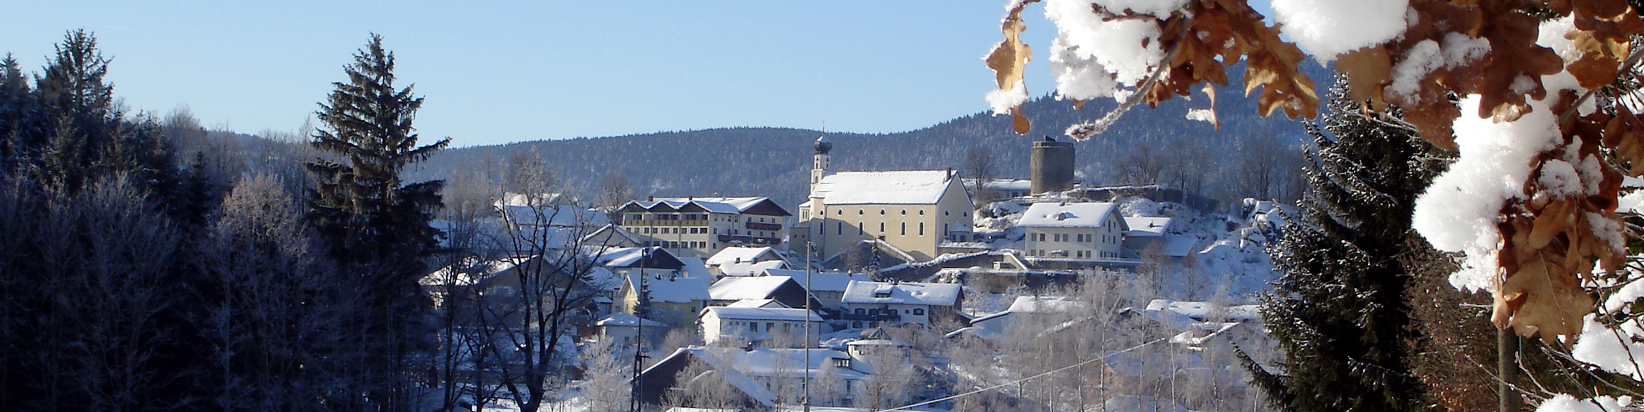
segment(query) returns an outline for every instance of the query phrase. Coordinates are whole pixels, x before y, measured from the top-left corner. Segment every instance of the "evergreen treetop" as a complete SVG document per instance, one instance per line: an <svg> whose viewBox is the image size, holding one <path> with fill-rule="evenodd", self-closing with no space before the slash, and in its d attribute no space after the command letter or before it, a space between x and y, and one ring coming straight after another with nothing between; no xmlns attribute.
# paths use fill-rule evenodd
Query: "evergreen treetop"
<svg viewBox="0 0 1644 412"><path fill-rule="evenodd" d="M1408 251L1414 235L1410 219L1413 203L1433 174L1420 160L1429 147L1411 130L1374 120L1361 113L1349 96L1345 80L1340 78L1329 94L1329 110L1322 125L1306 125L1317 147L1309 150L1305 171L1310 188L1298 203L1302 221L1285 227L1283 239L1270 252L1282 275L1263 303L1263 316L1286 356L1284 371L1271 373L1250 364L1258 382L1280 408L1292 411L1392 411L1420 409L1420 389L1403 354L1405 341L1412 337L1410 312L1402 297L1411 277L1397 258Z"/></svg>

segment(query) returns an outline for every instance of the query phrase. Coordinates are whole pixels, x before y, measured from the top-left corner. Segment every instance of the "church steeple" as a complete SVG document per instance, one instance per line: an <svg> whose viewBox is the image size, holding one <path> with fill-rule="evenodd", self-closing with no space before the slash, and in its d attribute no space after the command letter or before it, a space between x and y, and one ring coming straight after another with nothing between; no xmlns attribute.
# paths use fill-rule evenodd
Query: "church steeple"
<svg viewBox="0 0 1644 412"><path fill-rule="evenodd" d="M810 182L810 191L814 193L821 180L827 175L830 169L830 157L829 153L832 148L832 143L824 134L816 140L813 146L815 150L813 157L813 167L811 171Z"/></svg>

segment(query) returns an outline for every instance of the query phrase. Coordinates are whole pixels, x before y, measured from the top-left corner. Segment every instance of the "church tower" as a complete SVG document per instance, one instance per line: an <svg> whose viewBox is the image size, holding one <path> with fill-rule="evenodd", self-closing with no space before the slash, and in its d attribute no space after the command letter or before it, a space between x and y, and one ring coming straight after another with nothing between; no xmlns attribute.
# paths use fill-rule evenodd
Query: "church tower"
<svg viewBox="0 0 1644 412"><path fill-rule="evenodd" d="M827 175L831 167L829 153L832 147L832 143L825 135L818 138L814 144L815 153L813 156L813 166L810 177L810 192L814 193L821 180Z"/></svg>

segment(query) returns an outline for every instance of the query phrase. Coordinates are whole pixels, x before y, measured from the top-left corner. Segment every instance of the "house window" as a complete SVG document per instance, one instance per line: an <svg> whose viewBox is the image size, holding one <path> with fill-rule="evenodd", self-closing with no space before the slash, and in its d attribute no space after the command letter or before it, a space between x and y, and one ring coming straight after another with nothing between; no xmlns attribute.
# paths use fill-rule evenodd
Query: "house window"
<svg viewBox="0 0 1644 412"><path fill-rule="evenodd" d="M925 213L926 212L922 209L918 209L918 214L920 215L924 215Z"/></svg>
<svg viewBox="0 0 1644 412"><path fill-rule="evenodd" d="M852 328L857 329L861 329L863 326L862 322L858 321L854 322L852 322Z"/></svg>
<svg viewBox="0 0 1644 412"><path fill-rule="evenodd" d="M902 209L901 212L902 215L906 215L907 214L907 210L906 209Z"/></svg>
<svg viewBox="0 0 1644 412"><path fill-rule="evenodd" d="M863 222L859 221L857 227L858 225L858 234L861 235L865 234L864 226Z"/></svg>
<svg viewBox="0 0 1644 412"><path fill-rule="evenodd" d="M854 314L859 315L865 315L866 313L864 309L862 308L857 308L854 310Z"/></svg>
<svg viewBox="0 0 1644 412"><path fill-rule="evenodd" d="M923 222L919 222L918 229L918 235L920 236L924 236L925 228L925 223Z"/></svg>
<svg viewBox="0 0 1644 412"><path fill-rule="evenodd" d="M900 225L900 235L902 236L906 236L907 229L906 225L907 226L906 222L901 222Z"/></svg>
<svg viewBox="0 0 1644 412"><path fill-rule="evenodd" d="M880 222L879 224L879 228L878 232L882 234L885 233L885 222Z"/></svg>
<svg viewBox="0 0 1644 412"><path fill-rule="evenodd" d="M885 209L881 209L880 212L881 215L885 215L886 214L886 210Z"/></svg>
<svg viewBox="0 0 1644 412"><path fill-rule="evenodd" d="M754 322L749 322L749 332L758 332L758 323Z"/></svg>
<svg viewBox="0 0 1644 412"><path fill-rule="evenodd" d="M839 215L843 215L843 209L839 209L836 214Z"/></svg>
<svg viewBox="0 0 1644 412"><path fill-rule="evenodd" d="M837 223L836 221L836 235L841 235L841 237L843 233L842 228L843 223L842 221L838 221Z"/></svg>
<svg viewBox="0 0 1644 412"><path fill-rule="evenodd" d="M766 325L766 332L770 332L774 331L775 327L774 328L775 324L774 322L768 322L764 325Z"/></svg>
<svg viewBox="0 0 1644 412"><path fill-rule="evenodd" d="M861 215L865 214L865 210L859 208L858 213L859 211L859 215Z"/></svg>
<svg viewBox="0 0 1644 412"><path fill-rule="evenodd" d="M924 315L925 313L924 309L920 308L916 308L912 310L914 316L915 315Z"/></svg>
<svg viewBox="0 0 1644 412"><path fill-rule="evenodd" d="M847 358L833 358L833 366L836 368L850 368L851 363L851 359Z"/></svg>

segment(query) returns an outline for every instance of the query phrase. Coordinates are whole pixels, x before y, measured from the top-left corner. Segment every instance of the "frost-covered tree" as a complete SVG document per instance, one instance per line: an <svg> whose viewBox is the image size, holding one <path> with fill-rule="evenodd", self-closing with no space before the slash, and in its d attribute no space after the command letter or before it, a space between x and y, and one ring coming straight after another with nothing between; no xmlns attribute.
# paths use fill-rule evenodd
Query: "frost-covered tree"
<svg viewBox="0 0 1644 412"><path fill-rule="evenodd" d="M344 68L348 79L337 83L317 114L323 126L313 136L311 144L331 156L306 165L314 185L309 197L310 219L328 245L329 254L358 285L364 296L365 323L359 325L361 346L370 348L361 372L375 380L366 386L368 402L390 410L404 408L409 394L410 355L418 346L415 325L421 321L428 305L416 280L427 273L423 259L436 247L435 230L428 225L440 205L441 180L404 184L399 175L408 165L420 161L449 144L449 138L421 147L411 124L423 99L413 96L411 88L395 88L394 55L383 48L381 36L373 35L366 48L355 53L353 63Z"/></svg>
<svg viewBox="0 0 1644 412"><path fill-rule="evenodd" d="M1306 125L1317 146L1308 153L1307 175L1310 186L1298 204L1301 220L1285 227L1283 239L1270 251L1281 276L1263 302L1263 316L1273 336L1279 340L1287 359L1284 371L1255 371L1269 394L1288 411L1390 411L1419 409L1420 389L1410 373L1403 345L1411 336L1410 310L1402 299L1412 276L1397 259L1408 251L1412 235L1410 216L1414 201L1434 174L1419 162L1428 147L1407 129L1372 120L1358 113L1343 77L1330 91L1329 110L1321 125Z"/></svg>

